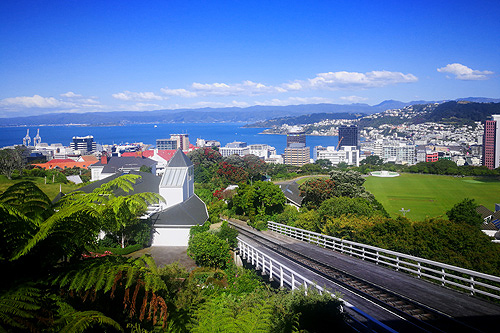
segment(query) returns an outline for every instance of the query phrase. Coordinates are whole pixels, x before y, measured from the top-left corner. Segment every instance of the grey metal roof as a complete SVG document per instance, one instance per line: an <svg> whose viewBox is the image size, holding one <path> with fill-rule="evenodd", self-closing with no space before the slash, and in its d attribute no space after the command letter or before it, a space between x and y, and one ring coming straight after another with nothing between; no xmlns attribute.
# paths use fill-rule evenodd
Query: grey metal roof
<svg viewBox="0 0 500 333"><path fill-rule="evenodd" d="M193 165L193 164L189 158L183 153L181 149L177 149L177 150L175 154L170 160L167 167L188 167Z"/></svg>
<svg viewBox="0 0 500 333"><path fill-rule="evenodd" d="M159 189L160 177L149 173L137 171L132 171L128 174L140 175L142 177L133 185L133 189L131 192L127 193L121 190L115 190L115 195L120 196L146 192L159 193ZM79 188L78 191L82 191L86 193L91 193L95 188L99 187L104 184L125 174L126 173L116 173L116 174L101 180L92 183L86 186Z"/></svg>
<svg viewBox="0 0 500 333"><path fill-rule="evenodd" d="M300 207L304 198L300 196L300 194L299 185L295 182L288 182L286 183L279 183L280 188L288 201L291 202Z"/></svg>
<svg viewBox="0 0 500 333"><path fill-rule="evenodd" d="M185 167L166 167L165 170L161 180L160 186L163 187L178 187L182 186L187 177L186 176L188 169Z"/></svg>
<svg viewBox="0 0 500 333"><path fill-rule="evenodd" d="M476 208L476 212L480 214L483 219L484 219L494 214L493 213L493 212L487 208L482 205L481 205Z"/></svg>
<svg viewBox="0 0 500 333"><path fill-rule="evenodd" d="M126 156L118 157L114 156L109 158L107 164L103 164L100 162L94 164L90 167L97 167L102 166L104 167L102 172L107 173L113 173L118 172L124 169L130 170L131 169L139 170L141 166L153 167L152 166L158 163L157 162L149 158L134 157Z"/></svg>
<svg viewBox="0 0 500 333"><path fill-rule="evenodd" d="M155 226L186 226L203 225L208 218L208 214L205 203L197 196L193 195L185 201L173 206L153 215L151 218Z"/></svg>

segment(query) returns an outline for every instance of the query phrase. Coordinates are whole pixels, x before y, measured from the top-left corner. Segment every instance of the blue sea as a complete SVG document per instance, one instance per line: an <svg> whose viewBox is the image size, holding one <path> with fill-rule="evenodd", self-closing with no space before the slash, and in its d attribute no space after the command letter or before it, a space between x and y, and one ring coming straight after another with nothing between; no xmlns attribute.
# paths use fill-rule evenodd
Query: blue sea
<svg viewBox="0 0 500 333"><path fill-rule="evenodd" d="M196 145L196 138L220 141L222 146L232 141L242 141L248 144L267 144L276 148L278 154L283 154L286 146L286 136L280 135L258 134L265 129L259 128L243 128L244 123L170 123L166 124L133 124L121 126L62 126L0 127L0 147L22 144L28 128L33 145L33 138L39 129L42 142L50 144L55 143L60 143L68 147L74 136L83 136L92 135L98 144L121 144L139 142L155 145L157 139L169 138L171 134L188 134L191 143ZM307 146L311 147L311 155L314 146L335 146L338 142L338 136L307 136Z"/></svg>

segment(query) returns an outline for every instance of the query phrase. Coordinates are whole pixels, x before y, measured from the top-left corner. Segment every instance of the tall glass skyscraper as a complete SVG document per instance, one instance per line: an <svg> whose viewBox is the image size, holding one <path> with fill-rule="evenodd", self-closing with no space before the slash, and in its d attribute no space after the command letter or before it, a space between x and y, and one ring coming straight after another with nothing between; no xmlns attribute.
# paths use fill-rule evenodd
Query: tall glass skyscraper
<svg viewBox="0 0 500 333"><path fill-rule="evenodd" d="M339 127L339 147L350 146L355 146L359 151L360 145L358 126L356 125L343 125Z"/></svg>

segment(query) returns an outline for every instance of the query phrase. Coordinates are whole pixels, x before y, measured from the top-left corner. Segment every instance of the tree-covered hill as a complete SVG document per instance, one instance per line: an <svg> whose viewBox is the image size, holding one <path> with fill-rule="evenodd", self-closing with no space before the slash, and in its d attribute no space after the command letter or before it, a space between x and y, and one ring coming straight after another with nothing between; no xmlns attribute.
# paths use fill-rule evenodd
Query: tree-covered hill
<svg viewBox="0 0 500 333"><path fill-rule="evenodd" d="M316 113L304 115L293 117L294 116L282 117L273 119L259 122L245 126L248 127L258 127L267 128L276 126L280 126L285 124L292 125L311 124L319 122L326 120L341 119L355 119L360 117L364 115L344 112L340 113Z"/></svg>
<svg viewBox="0 0 500 333"><path fill-rule="evenodd" d="M451 101L440 104L425 117L429 121L433 121L437 122L444 121L485 121L493 114L500 114L500 103L480 103L461 101Z"/></svg>

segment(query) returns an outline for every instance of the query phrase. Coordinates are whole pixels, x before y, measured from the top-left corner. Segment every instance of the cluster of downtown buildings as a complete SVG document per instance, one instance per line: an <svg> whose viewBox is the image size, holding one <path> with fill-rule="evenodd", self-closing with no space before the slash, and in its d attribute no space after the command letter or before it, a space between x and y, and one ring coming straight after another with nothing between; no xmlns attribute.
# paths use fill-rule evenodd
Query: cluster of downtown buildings
<svg viewBox="0 0 500 333"><path fill-rule="evenodd" d="M360 129L356 124L337 125L335 131L339 137L337 146L317 146L313 147L311 160L311 148L307 146L305 130L298 126L288 127L286 137L286 147L282 155L278 155L275 148L266 144L248 144L244 142L234 141L222 147L218 141L197 138L196 145L190 143L188 134L171 134L169 139L157 139L155 148L151 149L143 143L120 145L97 145L92 136L74 137L69 146L42 143L39 133L34 138L34 145L30 146L29 134L23 140L23 144L30 148L32 156L52 161L50 168L55 167L58 160L81 162L96 161L104 155L111 157L134 157L149 158L157 161L156 169L159 174L177 149L187 152L202 147L216 147L223 157L234 155L244 156L252 154L267 162L299 166L299 167L317 160L329 160L333 166L343 163L357 167L364 158L373 155L380 157L384 162L411 165L421 162L434 162L440 159L450 159L459 165L484 165L491 169L498 168L500 164L500 115L493 115L487 122L457 127L436 123L425 123L413 125L383 125L376 127L367 127ZM89 163L80 163L79 167L88 167ZM87 156L95 156L94 160Z"/></svg>

